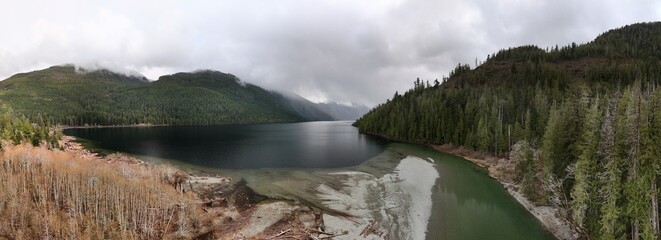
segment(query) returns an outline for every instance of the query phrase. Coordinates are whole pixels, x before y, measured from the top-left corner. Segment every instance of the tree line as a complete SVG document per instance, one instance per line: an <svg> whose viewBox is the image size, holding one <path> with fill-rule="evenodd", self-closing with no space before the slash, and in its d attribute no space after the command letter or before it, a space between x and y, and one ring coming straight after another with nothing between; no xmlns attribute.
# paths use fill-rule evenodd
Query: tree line
<svg viewBox="0 0 661 240"><path fill-rule="evenodd" d="M412 89L401 95L397 93L389 100L373 109L354 124L362 131L380 134L407 141L436 144L450 144L509 158L516 163L514 180L521 184L524 195L539 204L558 204L568 209L568 215L577 229L587 237L601 239L655 239L659 236L658 191L661 151L661 91L657 90L661 80L661 38L661 23L641 23L606 32L590 43L545 50L532 46L502 50L475 69L459 64L441 84L429 85L416 80Z"/></svg>
<svg viewBox="0 0 661 240"><path fill-rule="evenodd" d="M54 128L50 123L40 116L36 116L37 122L33 123L27 117L17 116L12 109L6 106L0 105L0 141L8 141L13 144L28 143L37 146L44 144L50 148L58 148L60 147L58 142L62 135L61 131Z"/></svg>
<svg viewBox="0 0 661 240"><path fill-rule="evenodd" d="M18 74L0 82L0 102L13 108L16 113L27 117L33 122L46 121L53 125L81 126L86 125L126 125L141 124L194 125L244 123L291 122L308 120L310 116L296 112L285 98L279 94L265 90L257 86L240 82L234 75L211 71L181 73L161 77L159 81L152 82L102 70L86 73L80 73L72 66L55 66L50 68L33 72Z"/></svg>

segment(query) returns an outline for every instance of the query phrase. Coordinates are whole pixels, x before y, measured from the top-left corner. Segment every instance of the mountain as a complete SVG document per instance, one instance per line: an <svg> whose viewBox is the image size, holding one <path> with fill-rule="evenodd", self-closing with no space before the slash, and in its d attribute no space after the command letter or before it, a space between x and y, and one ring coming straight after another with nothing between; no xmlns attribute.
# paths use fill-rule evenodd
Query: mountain
<svg viewBox="0 0 661 240"><path fill-rule="evenodd" d="M359 105L353 106L341 104L334 102L324 102L322 103L317 103L317 108L331 116L335 120L356 120L369 111L369 108L363 105Z"/></svg>
<svg viewBox="0 0 661 240"><path fill-rule="evenodd" d="M278 93L285 99L289 107L299 114L314 120L355 120L364 114L368 112L369 109L365 106L359 105L353 106L332 102L313 103L298 95L291 93Z"/></svg>
<svg viewBox="0 0 661 240"><path fill-rule="evenodd" d="M215 71L206 70L162 76L156 81L150 82L142 76L129 76L105 70L88 70L77 68L72 65L62 65L27 73L16 74L0 83L0 101L12 108L18 113L33 119L46 118L56 123L68 125L116 125L146 123L155 124L221 124L244 123L291 122L318 120L331 120L330 116L316 109L303 112L298 107L315 104L300 98L294 103L278 93L266 90L254 85L243 82L233 75Z"/></svg>
<svg viewBox="0 0 661 240"><path fill-rule="evenodd" d="M660 236L658 188L661 178L661 150L661 90L657 90L661 82L661 22L634 24L605 32L589 43L544 49L534 46L525 46L503 50L488 56L486 61L474 69L467 65L459 64L443 81L430 85L419 79L414 82L414 87L402 95L395 93L391 99L375 108L354 123L361 131L401 140L440 145L446 144L487 154L511 158L499 172L520 186L520 191L529 199L538 204L550 204L565 208L574 228L588 239L656 239Z"/></svg>
<svg viewBox="0 0 661 240"><path fill-rule="evenodd" d="M324 120L335 120L332 116L325 112L320 109L315 103L311 102L304 98L298 95L291 93L274 93L281 97L283 102L291 109L296 113L300 115L307 116L311 120L315 120L319 121Z"/></svg>
<svg viewBox="0 0 661 240"><path fill-rule="evenodd" d="M661 22L635 24L609 31L597 37L594 41L580 45L574 44L544 50L536 46L525 46L507 49L488 56L486 61L473 70L469 65L460 64L439 84L426 85L419 79L414 82L414 87L404 94L395 93L392 99L378 106L362 117L355 123L362 131L377 133L404 140L441 144L448 143L500 154L508 150L508 145L521 139L539 140L544 133L552 105L559 105L570 97L579 97L582 91L590 91L590 96L612 94L638 82L647 88L654 88L661 80ZM476 129L481 121L484 128L489 128L489 141L479 142ZM495 138L505 137L505 141L497 142Z"/></svg>

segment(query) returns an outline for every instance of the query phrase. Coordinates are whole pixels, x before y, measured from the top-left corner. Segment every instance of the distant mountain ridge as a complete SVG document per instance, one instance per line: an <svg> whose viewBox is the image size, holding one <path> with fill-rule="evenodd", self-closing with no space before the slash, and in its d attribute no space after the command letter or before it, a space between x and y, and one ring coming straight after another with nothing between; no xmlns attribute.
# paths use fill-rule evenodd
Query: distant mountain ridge
<svg viewBox="0 0 661 240"><path fill-rule="evenodd" d="M291 99L280 93L266 90L258 86L243 82L234 75L211 70L201 70L185 73L177 73L160 77L157 81L150 82L147 78L138 74L123 74L104 69L89 70L71 65L62 65L36 71L16 74L0 82L0 99L1 103L34 120L47 119L55 123L74 126L83 125L115 125L150 124L188 125L316 121L317 120L336 120L332 116L326 113L315 104L303 98Z"/></svg>
<svg viewBox="0 0 661 240"><path fill-rule="evenodd" d="M317 103L317 107L331 116L336 120L355 120L359 118L365 114L370 110L367 106L362 105L350 106L334 102L323 102L321 103Z"/></svg>
<svg viewBox="0 0 661 240"><path fill-rule="evenodd" d="M334 102L326 102L314 103L296 94L290 93L277 93L283 96L286 100L290 102L290 107L291 107L300 114L324 120L328 119L337 120L352 121L357 119L369 111L369 107L362 105L347 105Z"/></svg>

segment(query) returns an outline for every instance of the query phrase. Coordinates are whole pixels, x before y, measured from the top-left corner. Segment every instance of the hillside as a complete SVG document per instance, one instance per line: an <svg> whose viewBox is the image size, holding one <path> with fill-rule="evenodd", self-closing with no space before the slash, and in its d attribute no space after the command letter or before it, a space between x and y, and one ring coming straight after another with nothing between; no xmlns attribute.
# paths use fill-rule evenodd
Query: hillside
<svg viewBox="0 0 661 240"><path fill-rule="evenodd" d="M415 87L402 95L397 93L385 103L376 107L357 121L356 125L363 131L379 133L401 139L439 144L448 143L500 154L507 152L510 144L522 139L539 140L544 132L552 104L560 105L567 97L576 97L582 91L589 91L591 96L613 93L633 84L637 80L647 88L658 85L661 75L661 22L632 25L604 33L591 42L583 45L571 45L546 51L535 46L526 46L508 49L489 56L485 62L475 69L459 64L440 85L428 84L421 80L414 82ZM480 146L476 140L476 128L480 120L493 132L494 137L506 139L496 144L495 140ZM493 131L497 124L500 131Z"/></svg>
<svg viewBox="0 0 661 240"><path fill-rule="evenodd" d="M387 136L395 139L440 145L446 144L495 155L509 157L516 167L511 176L528 198L540 204L552 204L564 207L579 232L591 238L607 239L622 238L635 239L642 237L651 239L659 236L658 191L661 151L657 150L661 143L661 91L656 91L661 79L661 22L635 24L608 31L589 43L544 49L532 45L503 50L488 56L486 61L476 68L460 64L438 84L415 80L414 88L401 95L396 92L393 98L373 109L354 123L360 131Z"/></svg>
<svg viewBox="0 0 661 240"><path fill-rule="evenodd" d="M280 122L291 122L317 120L332 120L329 115L315 108L302 112L298 110L298 106L315 105L304 99L290 101L281 94L263 89L257 86L242 82L233 75L209 70L175 74L161 77L157 81L149 82L145 77L129 76L105 70L88 71L69 65L64 65L27 73L17 74L0 82L0 102L6 104L20 114L35 120L43 117L55 123L67 125L118 125L143 123L154 124L218 124Z"/></svg>

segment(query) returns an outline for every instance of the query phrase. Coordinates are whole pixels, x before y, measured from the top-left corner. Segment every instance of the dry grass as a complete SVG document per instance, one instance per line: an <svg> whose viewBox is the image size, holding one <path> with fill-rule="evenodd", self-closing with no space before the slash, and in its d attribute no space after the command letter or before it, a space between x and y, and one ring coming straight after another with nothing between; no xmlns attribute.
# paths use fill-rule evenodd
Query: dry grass
<svg viewBox="0 0 661 240"><path fill-rule="evenodd" d="M0 156L0 233L0 238L19 239L135 239L192 238L203 233L208 225L208 218L197 203L193 195L183 194L175 188L181 177L178 171L170 167L138 165L125 162L109 163L98 160L82 159L66 152L56 151L24 145L5 147Z"/></svg>

